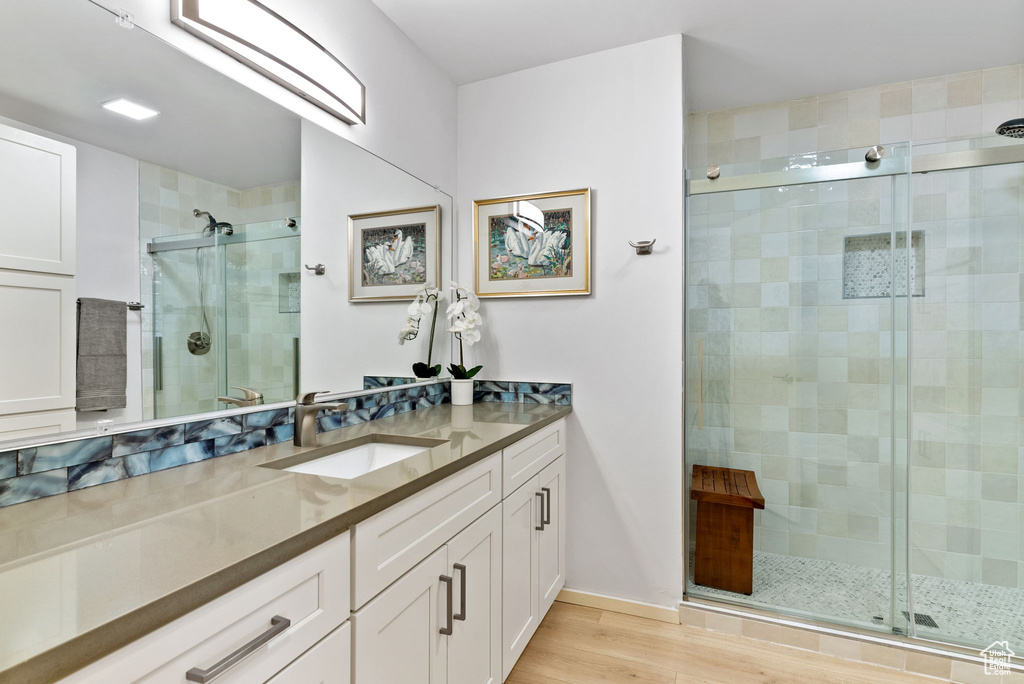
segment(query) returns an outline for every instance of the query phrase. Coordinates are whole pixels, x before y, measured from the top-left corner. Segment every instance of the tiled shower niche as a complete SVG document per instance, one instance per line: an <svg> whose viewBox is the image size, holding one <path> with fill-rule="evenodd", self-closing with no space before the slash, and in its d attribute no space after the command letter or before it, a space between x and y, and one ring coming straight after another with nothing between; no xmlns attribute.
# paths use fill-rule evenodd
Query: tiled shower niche
<svg viewBox="0 0 1024 684"><path fill-rule="evenodd" d="M893 273L906 273L908 256L905 233L896 236L896 249L892 250L892 235L888 233L877 233L867 235L847 236L844 240L843 263L843 299L880 298L893 296ZM914 297L924 296L925 266L924 231L912 231L909 255L909 280ZM906 296L906 280L896 277L896 296Z"/></svg>

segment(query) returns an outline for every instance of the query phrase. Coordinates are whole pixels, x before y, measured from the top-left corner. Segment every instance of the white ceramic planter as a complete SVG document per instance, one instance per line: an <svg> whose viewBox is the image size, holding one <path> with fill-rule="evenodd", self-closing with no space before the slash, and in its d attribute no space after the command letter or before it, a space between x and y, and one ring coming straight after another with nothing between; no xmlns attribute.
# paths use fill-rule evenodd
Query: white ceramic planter
<svg viewBox="0 0 1024 684"><path fill-rule="evenodd" d="M473 385L474 381L471 379L451 379L451 403L456 406L465 406L473 404Z"/></svg>

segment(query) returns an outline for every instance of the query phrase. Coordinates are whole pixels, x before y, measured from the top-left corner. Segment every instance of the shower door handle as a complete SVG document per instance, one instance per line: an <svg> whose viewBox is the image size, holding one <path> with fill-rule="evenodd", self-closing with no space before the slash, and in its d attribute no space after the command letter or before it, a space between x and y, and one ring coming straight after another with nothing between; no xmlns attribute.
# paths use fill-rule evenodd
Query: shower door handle
<svg viewBox="0 0 1024 684"><path fill-rule="evenodd" d="M154 336L153 360L154 370L154 391L162 391L163 387L163 355L162 344L163 340L162 336Z"/></svg>
<svg viewBox="0 0 1024 684"><path fill-rule="evenodd" d="M697 398L697 429L700 431L703 427L703 339L698 337L697 344Z"/></svg>

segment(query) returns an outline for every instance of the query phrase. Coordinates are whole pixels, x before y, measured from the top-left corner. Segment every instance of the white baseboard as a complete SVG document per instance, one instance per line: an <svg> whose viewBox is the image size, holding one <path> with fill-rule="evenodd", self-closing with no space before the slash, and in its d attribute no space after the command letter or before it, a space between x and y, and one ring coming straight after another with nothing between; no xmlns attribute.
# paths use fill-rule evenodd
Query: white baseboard
<svg viewBox="0 0 1024 684"><path fill-rule="evenodd" d="M560 602L646 618L674 624L680 624L679 608L663 606L576 590L568 589L562 589L557 597Z"/></svg>

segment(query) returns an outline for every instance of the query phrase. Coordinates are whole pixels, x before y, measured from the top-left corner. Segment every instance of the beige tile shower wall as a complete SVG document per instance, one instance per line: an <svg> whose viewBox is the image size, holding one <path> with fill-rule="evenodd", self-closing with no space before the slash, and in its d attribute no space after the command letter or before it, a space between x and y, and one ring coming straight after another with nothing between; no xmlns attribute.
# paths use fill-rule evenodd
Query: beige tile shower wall
<svg viewBox="0 0 1024 684"><path fill-rule="evenodd" d="M1011 118L1024 116L1024 106L1021 64L882 86L743 108L689 114L687 142L688 167L692 173L702 173L707 166L757 161L806 152L834 150L911 140L918 143L930 140L970 137L993 133L998 124Z"/></svg>
<svg viewBox="0 0 1024 684"><path fill-rule="evenodd" d="M186 336L199 328L198 283L194 249L166 253L157 260L145 252L145 245L156 237L195 234L201 231L206 220L193 217L192 212L196 208L211 212L217 219L239 225L266 217L281 218L300 215L300 195L298 182L242 191L150 163L140 162L139 196L140 204L140 229L143 314L143 418L183 415L223 408L216 400L224 380L218 377L217 352L196 357L187 351ZM223 318L223 307L218 260L211 253L206 258L207 310L215 340ZM154 325L163 337L163 390L154 393ZM260 354L251 359L268 368L277 361L272 354ZM161 308L159 317L154 315L157 303ZM291 323L281 323L290 330ZM263 370L254 375L263 377ZM265 323L259 327L273 327Z"/></svg>
<svg viewBox="0 0 1024 684"><path fill-rule="evenodd" d="M863 179L846 183L827 183L691 197L687 230L687 443L690 462L753 470L766 500L766 510L755 513L757 546L763 551L888 569L890 562L890 447L891 307L886 299L843 299L843 246L845 236L876 234L891 222L892 191L889 179ZM702 414L698 421L696 397L703 397ZM701 378L696 373L698 355L704 363Z"/></svg>
<svg viewBox="0 0 1024 684"><path fill-rule="evenodd" d="M700 197L691 200L688 217L687 436L692 462L719 463L756 470L769 505L757 517L757 543L760 550L887 568L890 551L890 310L885 300L841 300L842 237L888 230L886 190L873 181ZM1021 326L1022 257L1020 249L1024 195L1019 167L915 176L913 229L925 232L925 297L913 299L914 446L911 456L913 573L1024 588L1024 468L1019 367L1024 354ZM707 165L749 162L792 154L906 140L921 141L989 135L1000 121L1024 115L1022 68L1018 65L740 109L689 115L688 156L690 173L699 178ZM704 356L703 431L697 429L697 340Z"/></svg>

